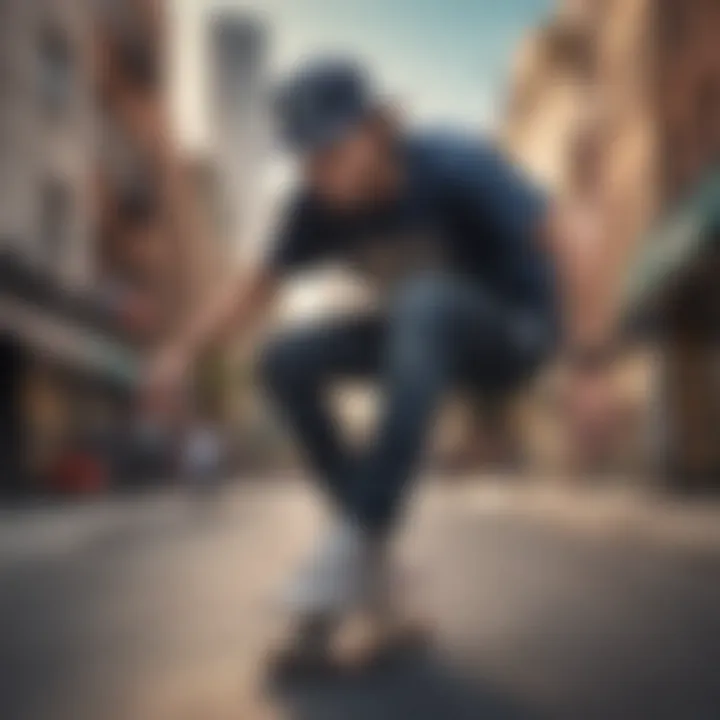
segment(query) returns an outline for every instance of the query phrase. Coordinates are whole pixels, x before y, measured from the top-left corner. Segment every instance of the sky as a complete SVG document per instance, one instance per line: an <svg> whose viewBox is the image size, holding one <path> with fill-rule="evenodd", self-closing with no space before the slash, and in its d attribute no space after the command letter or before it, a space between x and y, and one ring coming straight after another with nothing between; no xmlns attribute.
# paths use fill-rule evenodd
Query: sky
<svg viewBox="0 0 720 720"><path fill-rule="evenodd" d="M232 7L261 17L269 30L271 71L279 73L309 54L342 52L364 60L373 70L382 89L397 98L411 116L429 121L452 122L475 128L491 125L502 101L513 53L521 37L549 13L553 0L172 0L174 75L172 99L179 138L188 147L204 147L208 141L203 75L203 19L217 7Z"/></svg>

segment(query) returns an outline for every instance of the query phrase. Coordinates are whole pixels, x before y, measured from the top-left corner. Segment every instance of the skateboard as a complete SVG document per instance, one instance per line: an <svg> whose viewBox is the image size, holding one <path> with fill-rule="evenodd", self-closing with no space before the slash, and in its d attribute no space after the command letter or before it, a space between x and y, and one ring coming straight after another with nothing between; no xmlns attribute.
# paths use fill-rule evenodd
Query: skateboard
<svg viewBox="0 0 720 720"><path fill-rule="evenodd" d="M381 668L386 664L425 650L432 642L432 634L429 624L408 613L395 613L362 611L344 617L330 616L296 619L290 629L285 633L284 640L268 657L268 675L272 684L281 685L298 681L355 675Z"/></svg>

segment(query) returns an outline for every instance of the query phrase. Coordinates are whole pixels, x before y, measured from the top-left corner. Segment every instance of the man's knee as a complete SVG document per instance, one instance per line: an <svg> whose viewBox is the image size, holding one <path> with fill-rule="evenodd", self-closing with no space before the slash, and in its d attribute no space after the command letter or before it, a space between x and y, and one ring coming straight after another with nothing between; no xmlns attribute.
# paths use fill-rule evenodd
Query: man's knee
<svg viewBox="0 0 720 720"><path fill-rule="evenodd" d="M265 387L275 393L282 393L307 383L310 378L312 368L307 361L302 342L292 334L277 336L270 340L263 349L259 359L259 373L261 380Z"/></svg>
<svg viewBox="0 0 720 720"><path fill-rule="evenodd" d="M411 280L401 287L396 298L392 319L396 326L403 329L418 331L440 337L450 338L460 310L457 295L457 290L449 278L430 276Z"/></svg>

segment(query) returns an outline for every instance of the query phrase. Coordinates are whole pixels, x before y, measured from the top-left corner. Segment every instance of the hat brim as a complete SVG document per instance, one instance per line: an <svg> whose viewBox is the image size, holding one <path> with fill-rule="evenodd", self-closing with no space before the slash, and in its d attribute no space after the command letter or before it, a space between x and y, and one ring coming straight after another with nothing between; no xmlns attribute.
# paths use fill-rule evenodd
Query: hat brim
<svg viewBox="0 0 720 720"><path fill-rule="evenodd" d="M344 114L325 121L317 121L307 127L283 134L283 142L287 149L297 154L304 155L315 154L329 149L343 141L355 130L368 120L378 108L377 104L371 103L356 108Z"/></svg>

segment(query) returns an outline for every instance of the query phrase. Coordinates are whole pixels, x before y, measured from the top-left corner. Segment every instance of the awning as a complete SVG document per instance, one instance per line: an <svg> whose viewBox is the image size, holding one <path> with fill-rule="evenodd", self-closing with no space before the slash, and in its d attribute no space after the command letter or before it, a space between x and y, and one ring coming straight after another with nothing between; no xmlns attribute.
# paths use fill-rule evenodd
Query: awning
<svg viewBox="0 0 720 720"><path fill-rule="evenodd" d="M641 241L638 255L629 273L622 301L623 317L629 322L641 322L644 316L652 316L662 298L698 261L720 241L720 170L717 170L686 198L660 219Z"/></svg>
<svg viewBox="0 0 720 720"><path fill-rule="evenodd" d="M0 295L0 333L9 335L28 345L35 352L93 375L99 376L124 386L132 385L138 377L139 361L136 355L121 343L104 336L91 328L57 316L16 298Z"/></svg>

